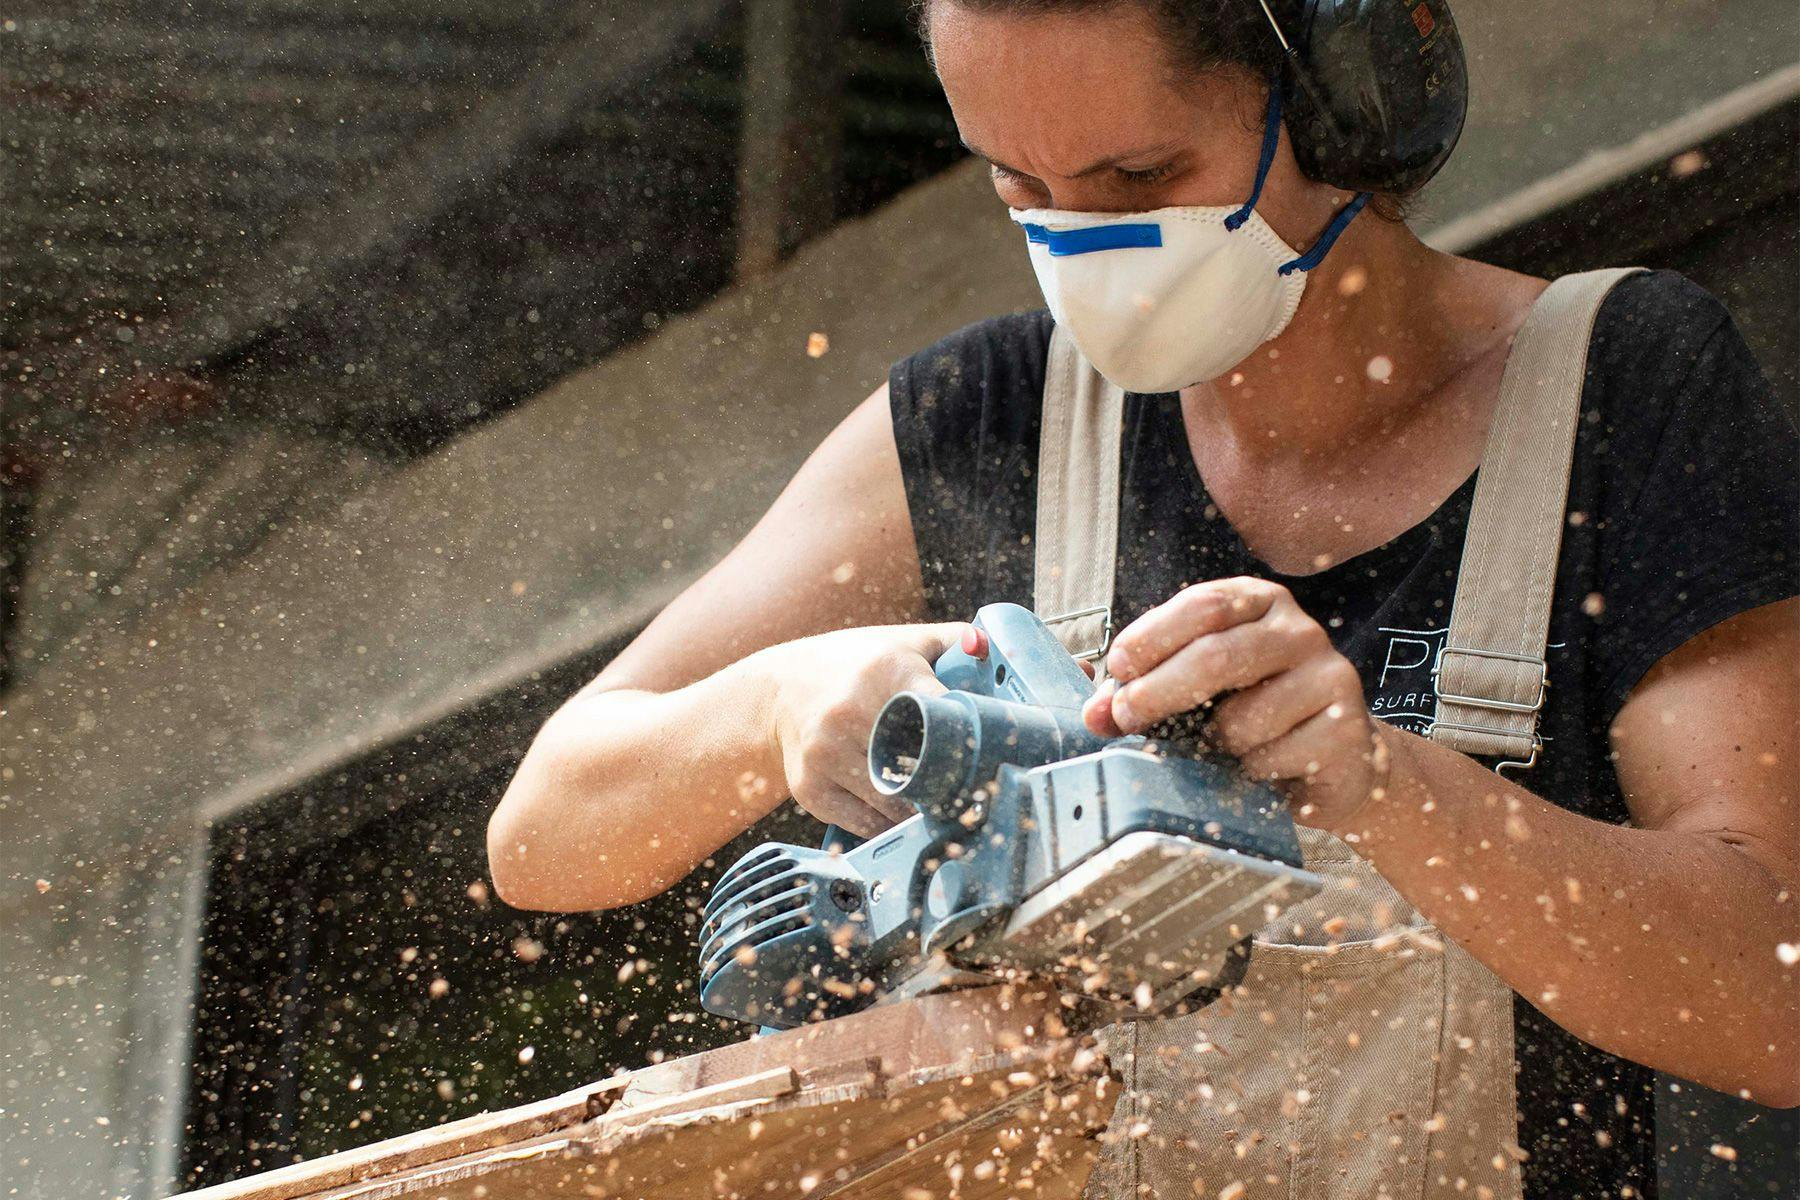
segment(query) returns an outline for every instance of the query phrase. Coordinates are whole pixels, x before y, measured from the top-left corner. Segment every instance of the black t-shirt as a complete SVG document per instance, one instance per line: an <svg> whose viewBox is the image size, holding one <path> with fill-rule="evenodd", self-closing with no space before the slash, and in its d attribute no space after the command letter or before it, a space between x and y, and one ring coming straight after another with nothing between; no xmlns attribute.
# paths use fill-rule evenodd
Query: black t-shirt
<svg viewBox="0 0 1800 1200"><path fill-rule="evenodd" d="M1561 807L1611 823L1628 819L1608 746L1608 725L1649 666L1696 634L1737 613L1796 594L1800 567L1800 440L1723 305L1679 274L1655 272L1630 276L1616 286L1599 311L1589 353L1547 653L1551 686L1541 726L1545 747L1537 767L1514 779ZM1195 581L1251 574L1283 583L1360 671L1371 711L1418 734L1428 730L1436 701L1429 670L1448 623L1474 483L1472 475L1428 518L1385 544L1312 575L1284 575L1256 558L1210 498L1194 464L1175 394L1126 396L1114 612L1118 628ZM980 321L893 366L890 376L892 416L932 620L968 619L981 604L1005 600L1031 605L1040 407L1052 318L1042 310ZM1653 1096L1650 1071L1587 1045L1561 1030L1521 998L1516 1003L1520 1125L1528 1197L1617 1197L1625 1184L1655 1196Z"/></svg>

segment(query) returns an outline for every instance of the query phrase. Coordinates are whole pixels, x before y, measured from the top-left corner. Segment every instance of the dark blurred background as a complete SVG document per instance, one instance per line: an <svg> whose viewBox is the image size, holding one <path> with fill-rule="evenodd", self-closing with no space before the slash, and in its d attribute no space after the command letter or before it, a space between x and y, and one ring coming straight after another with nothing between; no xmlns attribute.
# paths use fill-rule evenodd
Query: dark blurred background
<svg viewBox="0 0 1800 1200"><path fill-rule="evenodd" d="M371 1141L742 1036L698 1011L692 989L695 914L712 872L632 912L545 917L512 912L486 890L484 819L539 722L745 527L834 420L881 381L887 362L980 315L1039 304L1024 255L980 171L968 163L899 0L514 0L18 0L0 25L0 847L0 1190L9 1195L153 1195ZM1731 306L1786 403L1800 403L1799 20L1789 4L1752 0L1581 9L1525 0L1459 11L1476 83L1469 133L1417 222L1434 244L1540 274L1629 262L1684 270ZM1795 1120L1665 1080L1663 1168L1668 1196L1776 1195L1793 1181ZM749 837L812 835L787 815Z"/></svg>

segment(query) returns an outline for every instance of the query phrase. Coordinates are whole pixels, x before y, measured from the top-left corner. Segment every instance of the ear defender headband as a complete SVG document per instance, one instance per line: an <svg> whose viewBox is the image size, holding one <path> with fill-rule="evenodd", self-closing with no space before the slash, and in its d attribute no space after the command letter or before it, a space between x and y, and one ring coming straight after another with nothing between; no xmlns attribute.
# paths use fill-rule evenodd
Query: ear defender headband
<svg viewBox="0 0 1800 1200"><path fill-rule="evenodd" d="M1467 109L1468 85L1465 55L1446 0L1298 0L1292 21L1285 28L1267 0L1258 1L1286 55L1286 67L1280 85L1290 139L1299 168L1308 178L1350 191L1408 192L1427 182L1446 162L1462 131Z"/></svg>

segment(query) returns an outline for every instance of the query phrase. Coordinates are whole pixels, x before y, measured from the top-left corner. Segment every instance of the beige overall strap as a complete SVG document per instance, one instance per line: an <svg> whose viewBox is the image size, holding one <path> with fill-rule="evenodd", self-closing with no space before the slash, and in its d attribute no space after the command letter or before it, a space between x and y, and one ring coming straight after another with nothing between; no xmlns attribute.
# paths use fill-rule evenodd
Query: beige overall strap
<svg viewBox="0 0 1800 1200"><path fill-rule="evenodd" d="M1102 660L1113 631L1111 617L1118 528L1120 454L1124 399L1122 390L1105 380L1086 360L1060 326L1052 328L1043 398L1037 485L1034 609L1076 658Z"/></svg>
<svg viewBox="0 0 1800 1200"><path fill-rule="evenodd" d="M1470 512L1447 637L1432 671L1438 699L1430 738L1465 753L1509 757L1504 766L1532 766L1541 747L1537 724L1548 684L1545 651L1590 334L1600 305L1616 282L1639 268L1588 271L1555 279L1534 303L1510 350Z"/></svg>

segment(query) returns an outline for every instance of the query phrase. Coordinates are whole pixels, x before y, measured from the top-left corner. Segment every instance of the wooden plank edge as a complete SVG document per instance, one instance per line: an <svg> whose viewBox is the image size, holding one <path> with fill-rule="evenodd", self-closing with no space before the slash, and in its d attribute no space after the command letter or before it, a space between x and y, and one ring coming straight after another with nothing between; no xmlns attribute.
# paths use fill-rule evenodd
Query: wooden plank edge
<svg viewBox="0 0 1800 1200"><path fill-rule="evenodd" d="M982 997L967 993L909 1001L921 1014L947 1004L946 1014L968 1006L996 1005L989 1029L1003 1048L963 1060L883 1075L881 1057L861 1057L823 1063L812 1072L777 1066L683 1091L661 1092L681 1076L653 1066L512 1109L481 1114L386 1141L187 1193L183 1200L317 1200L342 1189L394 1177L397 1185L417 1186L423 1169L441 1165L468 1168L461 1160L504 1146L508 1154L550 1134L564 1134L564 1143L599 1152L631 1142L631 1129L668 1129L737 1116L759 1105L803 1107L885 1096L945 1081L1005 1072L1020 1085L1042 1079L1033 1069L1053 1076L1103 1061L1083 1037L1067 1035L1054 1006L1018 1029L1013 1014L1031 1015L1033 994L1003 984ZM760 1048L804 1053L830 1045L832 1037L814 1046L820 1026L769 1038ZM738 1062L743 1068L745 1044L697 1056L694 1061ZM840 1040L858 1020L851 1016L836 1033ZM1074 1046L1068 1067L1054 1061ZM1038 1019L1057 1032L1041 1036ZM647 1101L637 1087L653 1086Z"/></svg>
<svg viewBox="0 0 1800 1200"><path fill-rule="evenodd" d="M798 1092L801 1088L800 1076L791 1067L777 1067L735 1080L730 1080L626 1109L615 1109L600 1117L597 1123L601 1129L619 1128L751 1102L771 1101Z"/></svg>
<svg viewBox="0 0 1800 1200"><path fill-rule="evenodd" d="M875 1168L894 1165L950 1138L996 1125L1016 1116L1022 1107L1040 1098L1075 1089L1096 1076L1055 1069L1042 1058L1059 1052L1055 1044L988 1056L961 1066L929 1068L884 1081L871 1072L826 1068L815 1081L788 1068L778 1068L623 1111L597 1112L611 1097L584 1089L529 1106L539 1118L572 1117L574 1122L520 1142L505 1139L525 1131L528 1122L517 1110L467 1119L461 1126L479 1123L478 1138L502 1138L495 1144L477 1146L464 1139L463 1152L437 1158L393 1152L371 1161L349 1163L318 1160L304 1173L288 1169L213 1189L209 1195L244 1200L382 1200L423 1195L507 1171L522 1163L557 1155L592 1161L698 1126L866 1101L884 1101L894 1094L966 1078L975 1090L972 1110L934 1125L854 1177L866 1180ZM994 1083L1019 1090L998 1097L989 1089ZM361 1177L349 1178L347 1168L361 1168ZM333 1159L359 1158L355 1150ZM518 1118L502 1122L488 1119L499 1116ZM846 1194L834 1183L832 1194ZM614 1090L622 1080L608 1081Z"/></svg>
<svg viewBox="0 0 1800 1200"><path fill-rule="evenodd" d="M1103 1075L1084 1078L1065 1076L1024 1089L989 1108L947 1120L922 1132L910 1145L899 1147L863 1165L848 1177L819 1193L820 1198L851 1195L850 1188L864 1189L901 1170L909 1163L940 1153L952 1141L989 1130L1017 1117L1029 1104L1041 1101L1047 1109L1063 1096L1079 1091L1085 1082L1100 1085ZM1106 1119L1095 1106L1092 1121L1084 1122L1093 1132L1081 1136L1094 1136L1106 1126ZM1104 1103L1105 1088L1101 1086L1095 1098L1097 1103ZM1113 1105L1104 1105L1108 1115Z"/></svg>
<svg viewBox="0 0 1800 1200"><path fill-rule="evenodd" d="M397 1200L418 1196L427 1189L443 1189L509 1170L521 1164L553 1156L567 1156L579 1150L578 1142L567 1136L549 1135L527 1143L488 1149L392 1174L308 1195L307 1200Z"/></svg>
<svg viewBox="0 0 1800 1200"><path fill-rule="evenodd" d="M181 1194L184 1200L298 1200L326 1191L566 1130L585 1123L607 1109L630 1077L620 1076L539 1101L495 1112L483 1113L373 1144Z"/></svg>

